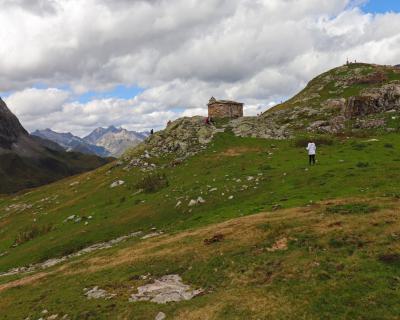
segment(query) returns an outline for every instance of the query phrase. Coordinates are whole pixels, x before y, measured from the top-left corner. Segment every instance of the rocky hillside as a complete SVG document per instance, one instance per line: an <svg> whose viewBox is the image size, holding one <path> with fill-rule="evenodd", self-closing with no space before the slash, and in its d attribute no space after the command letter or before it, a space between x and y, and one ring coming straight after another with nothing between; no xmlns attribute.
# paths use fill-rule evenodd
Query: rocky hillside
<svg viewBox="0 0 400 320"><path fill-rule="evenodd" d="M79 173L96 168L108 162L109 160L93 156L85 155L78 153L68 153L60 150L58 146L52 142L36 137L30 136L17 119L8 108L4 101L0 99L0 193L5 193L18 191L25 188L30 188L51 182L74 174Z"/></svg>
<svg viewBox="0 0 400 320"><path fill-rule="evenodd" d="M311 80L305 89L288 101L269 110L257 117L243 117L229 121L225 120L219 121L211 125L205 125L203 117L182 118L175 121L162 131L158 132L137 147L127 152L124 159L128 160L131 154L136 155L143 153L146 149L146 157L151 156L159 157L174 154L178 161L196 153L206 147L216 132L231 131L238 137L251 137L282 140L292 138L299 135L316 135L320 134L337 135L351 135L368 132L372 133L376 131L395 132L400 131L400 69L396 67L365 64L349 64L329 71ZM135 155L132 162L137 161Z"/></svg>
<svg viewBox="0 0 400 320"><path fill-rule="evenodd" d="M11 149L13 145L18 142L18 140L27 135L27 133L20 123L16 116L12 114L6 105L4 101L0 98L0 148L5 149Z"/></svg>
<svg viewBox="0 0 400 320"><path fill-rule="evenodd" d="M227 126L224 130L204 125L203 118L178 119L165 130L149 138L149 144L141 144L142 154L132 155L133 162L117 161L90 172L59 181L18 195L0 197L0 319L94 319L98 320L121 319L177 319L181 320L216 319L398 319L400 294L399 205L400 175L399 164L400 136L395 133L379 132L359 137L331 137L330 144L319 145L318 164L309 168L302 140L279 140L236 137ZM183 161L176 161L176 156L182 160L188 153L193 155Z"/></svg>
<svg viewBox="0 0 400 320"><path fill-rule="evenodd" d="M392 127L392 113L400 111L400 69L396 67L365 64L350 64L333 69L311 80L305 89L288 101L269 110L259 117L245 117L232 122L233 131L239 136L248 136L281 139L290 137L300 132L338 134L345 133L349 134L364 130L375 129L381 129L389 131L397 130L397 127Z"/></svg>
<svg viewBox="0 0 400 320"><path fill-rule="evenodd" d="M165 130L155 133L116 161L95 170L15 195L0 197L0 319L105 319L177 319L181 320L214 319L397 319L400 311L400 251L399 244L400 136L397 132L400 125L400 111L397 106L397 73L391 67L351 65L333 70L313 80L301 94L258 117L251 117L230 121L222 119L206 126L202 117L183 118L170 123ZM309 167L305 145L308 134L319 137L317 165ZM386 77L376 75L375 70L385 70ZM333 130L332 120L338 121L338 130Z"/></svg>
<svg viewBox="0 0 400 320"><path fill-rule="evenodd" d="M219 132L224 132L224 129L218 129L213 125L205 125L204 121L204 117L198 116L193 117L184 117L171 122L165 129L155 133L147 138L147 139L136 147L128 150L123 156L119 163L124 165L127 170L133 167L138 167L145 171L156 169L154 162L158 159L169 159L172 165L178 164L190 157L206 149L208 144L212 141L215 134Z"/></svg>

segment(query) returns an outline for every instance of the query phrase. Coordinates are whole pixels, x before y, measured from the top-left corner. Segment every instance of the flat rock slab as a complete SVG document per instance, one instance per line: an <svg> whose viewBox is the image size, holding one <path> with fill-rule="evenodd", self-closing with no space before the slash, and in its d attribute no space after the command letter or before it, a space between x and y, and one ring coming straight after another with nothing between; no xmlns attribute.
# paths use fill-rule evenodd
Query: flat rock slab
<svg viewBox="0 0 400 320"><path fill-rule="evenodd" d="M100 288L96 286L95 288L83 290L86 292L84 293L88 300L89 299L107 299L105 300L111 299L116 295L114 294L109 294L106 290L100 289Z"/></svg>
<svg viewBox="0 0 400 320"><path fill-rule="evenodd" d="M156 280L152 283L138 288L138 293L131 295L130 302L143 301L148 301L160 304L165 304L171 302L177 302L186 300L190 300L196 296L200 295L204 292L202 289L192 290L190 286L183 283L181 277L178 275L166 275L161 278Z"/></svg>
<svg viewBox="0 0 400 320"><path fill-rule="evenodd" d="M165 313L161 312L159 312L155 318L155 320L165 320L166 318L166 317Z"/></svg>

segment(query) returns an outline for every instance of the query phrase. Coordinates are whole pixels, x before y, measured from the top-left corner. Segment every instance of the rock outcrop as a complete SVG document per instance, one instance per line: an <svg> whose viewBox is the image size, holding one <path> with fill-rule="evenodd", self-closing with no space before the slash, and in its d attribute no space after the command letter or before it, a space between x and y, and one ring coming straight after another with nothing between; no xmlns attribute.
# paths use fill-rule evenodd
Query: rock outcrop
<svg viewBox="0 0 400 320"><path fill-rule="evenodd" d="M137 294L132 294L129 300L131 302L144 301L148 301L160 304L165 304L171 302L177 302L182 301L189 300L205 292L202 289L192 290L190 286L183 283L182 278L178 275L167 275L155 280L154 283L152 283L139 287Z"/></svg>
<svg viewBox="0 0 400 320"><path fill-rule="evenodd" d="M157 132L150 136L141 144L123 157L126 160L131 159L131 152L138 155L141 154L144 159L149 159L156 157L164 156L168 154L174 154L177 158L182 157L184 158L195 154L204 149L205 149L206 145L211 142L214 135L218 131L215 126L205 124L204 117L198 116L193 117L184 117L170 123L164 130Z"/></svg>
<svg viewBox="0 0 400 320"><path fill-rule="evenodd" d="M371 114L380 113L391 110L396 110L400 111L400 81L395 83L391 83L378 88L369 89L362 91L360 95L349 98L347 102L344 110L344 114L346 118L350 119L354 118L361 117Z"/></svg>
<svg viewBox="0 0 400 320"><path fill-rule="evenodd" d="M31 136L23 127L16 116L11 112L4 101L0 99L0 194L18 191L23 189L42 185L65 177L71 175L94 169L110 161L94 156L77 153L71 154L64 151L60 150L58 146L51 142L40 138Z"/></svg>
<svg viewBox="0 0 400 320"><path fill-rule="evenodd" d="M230 124L232 126L232 130L235 135L241 137L267 138L274 139L285 139L291 137L291 131L287 124L281 124L277 122L275 118L276 114L269 117L245 117L233 120Z"/></svg>
<svg viewBox="0 0 400 320"><path fill-rule="evenodd" d="M23 128L18 119L8 108L4 101L0 97L0 148L7 149L11 149L13 144L17 142L21 136L28 136L27 131Z"/></svg>

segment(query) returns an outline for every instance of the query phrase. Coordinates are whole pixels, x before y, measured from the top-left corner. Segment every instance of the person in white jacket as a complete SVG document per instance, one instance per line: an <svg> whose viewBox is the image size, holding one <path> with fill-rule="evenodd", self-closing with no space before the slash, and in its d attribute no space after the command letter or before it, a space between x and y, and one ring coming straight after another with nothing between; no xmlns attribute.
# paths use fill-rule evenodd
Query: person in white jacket
<svg viewBox="0 0 400 320"><path fill-rule="evenodd" d="M309 159L309 165L315 165L316 161L316 148L317 150L316 144L312 141L310 142L309 142L307 147L306 150L308 151Z"/></svg>

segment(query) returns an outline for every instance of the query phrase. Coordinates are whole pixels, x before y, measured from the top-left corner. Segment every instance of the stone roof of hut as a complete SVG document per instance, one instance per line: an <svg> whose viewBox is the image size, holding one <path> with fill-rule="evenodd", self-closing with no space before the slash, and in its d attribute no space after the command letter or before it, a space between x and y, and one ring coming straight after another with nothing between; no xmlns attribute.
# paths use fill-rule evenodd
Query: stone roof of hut
<svg viewBox="0 0 400 320"><path fill-rule="evenodd" d="M243 105L243 103L235 102L237 101L225 100L217 100L213 97L212 97L209 102L209 104L216 104L214 103L223 104L234 104Z"/></svg>

